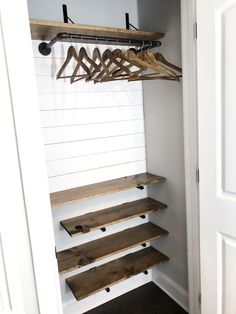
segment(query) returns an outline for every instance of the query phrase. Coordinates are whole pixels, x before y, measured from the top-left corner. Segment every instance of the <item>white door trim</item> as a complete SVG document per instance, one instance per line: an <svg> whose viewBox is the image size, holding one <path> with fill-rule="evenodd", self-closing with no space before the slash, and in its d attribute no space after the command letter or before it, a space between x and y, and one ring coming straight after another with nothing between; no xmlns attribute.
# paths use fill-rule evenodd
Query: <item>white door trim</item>
<svg viewBox="0 0 236 314"><path fill-rule="evenodd" d="M47 179L44 158L43 144L41 136L39 114L37 99L37 93L27 11L27 4L25 0L20 0L14 3L14 10L12 10L10 1L1 1L2 20L6 42L6 52L8 65L9 79L12 95L12 99L22 175L22 179L32 251L39 305L41 314L62 313L56 261L54 253L54 243L51 212ZM196 16L194 0L181 0L183 71L184 69L183 83L184 117L185 157L185 168L187 215L188 251L189 295L189 312L193 314L199 314L199 305L198 301L200 288L199 235L198 187L196 181L196 171L198 163L197 138L197 95L196 72L196 43L194 37L194 31ZM20 75L14 73L24 73L24 81ZM24 110L27 105L27 116ZM19 62L15 62L18 57Z"/></svg>
<svg viewBox="0 0 236 314"><path fill-rule="evenodd" d="M8 75L8 81L11 97L12 112L15 128L22 187L27 221L30 237L30 242L38 301L39 311L41 314L62 313L62 306L60 294L59 281L55 251L55 245L50 202L42 137L40 125L40 119L39 106L37 102L37 95L36 78L33 60L33 55L29 23L27 4L27 0L18 0L13 3L7 0L2 0L0 9L1 17L2 34L4 39L4 44Z"/></svg>
<svg viewBox="0 0 236 314"><path fill-rule="evenodd" d="M198 128L197 105L197 63L196 55L197 51L196 30L196 0L181 0L181 12L182 56L183 78L183 100L184 122L184 136L185 158L185 176L186 198L186 210L187 232L188 264L189 307L189 313L194 314L200 314L200 309L199 299L200 295L200 263L199 218L199 197L198 184L196 178L198 166Z"/></svg>

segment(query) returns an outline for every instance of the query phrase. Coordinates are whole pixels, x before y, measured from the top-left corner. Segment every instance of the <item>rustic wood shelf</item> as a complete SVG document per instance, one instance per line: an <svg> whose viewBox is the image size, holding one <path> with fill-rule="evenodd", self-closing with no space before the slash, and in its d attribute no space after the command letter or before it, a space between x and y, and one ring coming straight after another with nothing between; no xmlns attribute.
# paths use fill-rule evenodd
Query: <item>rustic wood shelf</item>
<svg viewBox="0 0 236 314"><path fill-rule="evenodd" d="M30 19L31 37L35 40L46 40L50 41L53 38L59 33L66 32L81 35L103 36L110 37L116 37L122 39L126 39L149 40L158 40L165 35L162 33L152 32L129 30L118 28L104 27L88 25L76 24L72 24L60 22L48 21L42 20Z"/></svg>
<svg viewBox="0 0 236 314"><path fill-rule="evenodd" d="M169 258L151 247L141 250L137 252L129 254L125 256L100 266L96 267L84 272L68 278L66 280L67 283L75 297L77 301L90 295L107 288L119 282L145 271L149 269L155 265L160 264L169 260Z"/></svg>
<svg viewBox="0 0 236 314"><path fill-rule="evenodd" d="M107 181L97 183L80 187L74 188L52 193L50 194L51 204L52 208L60 207L66 205L75 203L80 201L89 199L100 196L138 187L149 184L164 182L163 181L167 180L163 177L147 173L140 174L129 176Z"/></svg>
<svg viewBox="0 0 236 314"><path fill-rule="evenodd" d="M167 235L169 232L151 223L146 223L136 227L127 229L123 231L80 245L57 253L58 267L60 273L64 273L89 264L101 259L115 254L129 249L142 244L158 238L163 235Z"/></svg>
<svg viewBox="0 0 236 314"><path fill-rule="evenodd" d="M157 210L167 208L167 205L165 204L150 198L143 199L108 208L94 212L64 220L60 222L62 226L66 229L70 236L74 236L96 230L101 229L110 225L130 219L136 217L144 215Z"/></svg>

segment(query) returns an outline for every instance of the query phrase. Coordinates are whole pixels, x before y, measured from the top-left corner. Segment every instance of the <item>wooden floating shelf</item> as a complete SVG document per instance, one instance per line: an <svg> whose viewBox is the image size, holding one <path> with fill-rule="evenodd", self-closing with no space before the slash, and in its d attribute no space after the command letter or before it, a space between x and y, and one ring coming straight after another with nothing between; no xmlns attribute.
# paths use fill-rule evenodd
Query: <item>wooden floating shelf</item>
<svg viewBox="0 0 236 314"><path fill-rule="evenodd" d="M137 252L129 254L125 256L100 266L96 267L84 272L68 278L67 277L66 281L77 301L89 296L90 295L107 288L115 284L145 271L158 264L160 264L169 260L169 258L151 247L141 250Z"/></svg>
<svg viewBox="0 0 236 314"><path fill-rule="evenodd" d="M96 197L126 190L128 189L137 188L141 186L154 183L159 183L167 180L163 177L159 176L148 173L139 174L115 179L93 184L80 187L74 188L52 193L50 194L51 204L52 208L60 207L66 205L72 204L83 200L87 200Z"/></svg>
<svg viewBox="0 0 236 314"><path fill-rule="evenodd" d="M167 208L167 205L165 204L150 198L143 199L108 208L76 217L61 221L61 224L69 234L70 236L74 236L96 230L101 229L110 225L121 222L126 220L144 215L157 210Z"/></svg>
<svg viewBox="0 0 236 314"><path fill-rule="evenodd" d="M86 35L98 36L111 37L116 37L122 39L152 40L158 40L164 36L163 33L152 32L129 30L118 28L104 27L88 25L76 24L72 24L60 22L48 21L42 20L30 19L31 37L35 40L46 40L50 41L59 33L65 32L70 33L87 36Z"/></svg>
<svg viewBox="0 0 236 314"><path fill-rule="evenodd" d="M136 227L127 229L109 236L80 245L57 253L58 267L60 273L64 273L89 264L101 259L115 254L129 249L142 244L158 238L163 235L167 235L169 232L151 223L146 223Z"/></svg>

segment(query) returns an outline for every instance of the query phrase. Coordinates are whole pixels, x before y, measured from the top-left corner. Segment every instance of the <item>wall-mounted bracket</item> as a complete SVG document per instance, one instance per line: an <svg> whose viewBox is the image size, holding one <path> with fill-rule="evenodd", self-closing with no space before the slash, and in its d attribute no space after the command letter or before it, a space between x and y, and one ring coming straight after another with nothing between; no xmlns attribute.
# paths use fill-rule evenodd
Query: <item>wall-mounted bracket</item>
<svg viewBox="0 0 236 314"><path fill-rule="evenodd" d="M144 188L144 186L140 185L136 187L138 188L137 189L143 190Z"/></svg>
<svg viewBox="0 0 236 314"><path fill-rule="evenodd" d="M69 17L67 11L67 5L63 4L62 6L63 16L64 23L68 23L69 20L73 25L74 23Z"/></svg>
<svg viewBox="0 0 236 314"><path fill-rule="evenodd" d="M103 226L100 230L103 232L106 232L106 228L104 227Z"/></svg>
<svg viewBox="0 0 236 314"><path fill-rule="evenodd" d="M76 224L75 229L82 232L83 228L81 225L77 225Z"/></svg>
<svg viewBox="0 0 236 314"><path fill-rule="evenodd" d="M129 14L130 13L125 13L126 28L128 30L132 27L134 29L138 31L140 30L134 26L134 25L130 23Z"/></svg>
<svg viewBox="0 0 236 314"><path fill-rule="evenodd" d="M110 292L110 288L108 287L104 290L108 293Z"/></svg>
<svg viewBox="0 0 236 314"><path fill-rule="evenodd" d="M145 270L143 273L146 275L148 275L148 270Z"/></svg>
<svg viewBox="0 0 236 314"><path fill-rule="evenodd" d="M147 217L145 215L141 215L140 218L145 219Z"/></svg>

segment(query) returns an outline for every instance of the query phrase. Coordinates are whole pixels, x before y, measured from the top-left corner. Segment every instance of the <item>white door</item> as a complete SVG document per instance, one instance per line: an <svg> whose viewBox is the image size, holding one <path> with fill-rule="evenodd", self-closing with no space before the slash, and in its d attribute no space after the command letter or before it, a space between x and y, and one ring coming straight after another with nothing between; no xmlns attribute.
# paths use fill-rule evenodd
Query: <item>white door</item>
<svg viewBox="0 0 236 314"><path fill-rule="evenodd" d="M236 205L236 0L197 0L198 41L198 67L199 109L199 147L200 169L200 218L201 264L202 308L202 314L236 314Z"/></svg>

